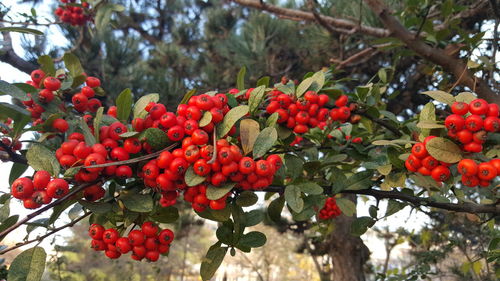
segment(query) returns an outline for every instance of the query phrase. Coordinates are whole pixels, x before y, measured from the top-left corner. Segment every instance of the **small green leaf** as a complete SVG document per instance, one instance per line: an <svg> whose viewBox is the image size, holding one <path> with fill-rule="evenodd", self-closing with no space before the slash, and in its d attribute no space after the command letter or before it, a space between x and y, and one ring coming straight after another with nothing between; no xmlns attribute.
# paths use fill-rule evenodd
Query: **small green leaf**
<svg viewBox="0 0 500 281"><path fill-rule="evenodd" d="M212 120L213 117L210 111L205 111L202 117L199 122L199 127L204 127L208 125Z"/></svg>
<svg viewBox="0 0 500 281"><path fill-rule="evenodd" d="M293 185L297 186L303 193L314 195L318 195L323 193L323 188L319 185L316 183L308 181L304 182L294 183Z"/></svg>
<svg viewBox="0 0 500 281"><path fill-rule="evenodd" d="M217 134L219 138L221 138L225 136L231 129L235 124L235 123L249 112L249 106L245 105L241 105L231 109L225 116L222 122L218 127L217 130Z"/></svg>
<svg viewBox="0 0 500 281"><path fill-rule="evenodd" d="M478 98L472 93L468 92L460 92L455 98L455 100L458 102L460 102L469 103Z"/></svg>
<svg viewBox="0 0 500 281"><path fill-rule="evenodd" d="M336 198L336 203L342 212L344 214L347 216L353 216L356 212L356 207L355 203L350 200L346 198Z"/></svg>
<svg viewBox="0 0 500 281"><path fill-rule="evenodd" d="M246 67L244 65L240 70L237 76L237 82L236 80L237 89L241 91L241 90L245 89L244 83L246 71Z"/></svg>
<svg viewBox="0 0 500 281"><path fill-rule="evenodd" d="M420 121L416 126L422 129L436 129L445 128L445 126L441 124L439 124L435 121L427 120L422 120L424 121Z"/></svg>
<svg viewBox="0 0 500 281"><path fill-rule="evenodd" d="M78 201L80 205L96 214L100 214L103 215L107 214L112 211L112 207L113 207L111 203L103 202L89 202L84 200L80 200Z"/></svg>
<svg viewBox="0 0 500 281"><path fill-rule="evenodd" d="M187 104L190 98L196 93L196 89L191 89L193 90L188 91L183 97L180 103L181 104Z"/></svg>
<svg viewBox="0 0 500 281"><path fill-rule="evenodd" d="M312 81L311 85L308 90L314 91L316 92L320 91L323 86L325 82L325 75L323 71L318 71L311 76Z"/></svg>
<svg viewBox="0 0 500 281"><path fill-rule="evenodd" d="M4 231L5 230L13 225L18 221L19 215L13 215L4 220L0 222L0 232ZM0 237L0 242L1 240L5 237Z"/></svg>
<svg viewBox="0 0 500 281"><path fill-rule="evenodd" d="M133 110L133 114L134 118L145 118L148 113L149 112L145 111L145 107L151 102L155 102L155 103L159 101L159 94L153 93L155 94L149 94L141 97L135 104Z"/></svg>
<svg viewBox="0 0 500 281"><path fill-rule="evenodd" d="M228 182L218 187L211 185L209 185L206 192L206 195L209 200L216 200L221 198L231 191L235 184L234 182Z"/></svg>
<svg viewBox="0 0 500 281"><path fill-rule="evenodd" d="M455 100L455 98L450 94L446 92L439 90L436 90L432 91L425 91L421 93L429 96L435 100L446 104L451 106Z"/></svg>
<svg viewBox="0 0 500 281"><path fill-rule="evenodd" d="M258 158L264 156L270 148L272 148L275 142L277 141L278 135L276 128L272 127L267 127L261 131L257 137L253 146L253 156L254 158Z"/></svg>
<svg viewBox="0 0 500 281"><path fill-rule="evenodd" d="M269 76L265 76L261 78L257 81L257 86L263 86L268 87L270 82L270 78Z"/></svg>
<svg viewBox="0 0 500 281"><path fill-rule="evenodd" d="M128 118L130 114L132 108L133 98L131 90L127 88L120 93L116 100L117 112L117 117L119 120L126 121Z"/></svg>
<svg viewBox="0 0 500 281"><path fill-rule="evenodd" d="M358 173L357 173L348 178L345 183L345 186L347 190L355 190L366 189L371 187L372 183L371 179L373 175L373 171L363 171Z"/></svg>
<svg viewBox="0 0 500 281"><path fill-rule="evenodd" d="M203 281L207 281L211 279L221 264L227 252L228 247L220 247L219 242L210 248L201 264L200 270L200 274Z"/></svg>
<svg viewBox="0 0 500 281"><path fill-rule="evenodd" d="M279 118L279 114L276 112L272 114L267 118L266 123L266 127L274 127L276 125Z"/></svg>
<svg viewBox="0 0 500 281"><path fill-rule="evenodd" d="M0 32L13 32L29 34L36 35L44 35L44 33L38 30L30 28L22 27L14 27L10 26L12 27L0 27Z"/></svg>
<svg viewBox="0 0 500 281"><path fill-rule="evenodd" d="M193 166L189 166L185 173L184 180L187 186L191 187L194 186L198 185L204 182L206 178L207 177L200 176L194 172Z"/></svg>
<svg viewBox="0 0 500 281"><path fill-rule="evenodd" d="M390 215L394 214L402 209L406 206L406 204L399 202L395 200L389 200L385 215L385 217L392 216Z"/></svg>
<svg viewBox="0 0 500 281"><path fill-rule="evenodd" d="M361 217L357 218L352 222L351 227L351 234L355 236L360 236L365 233L368 229L369 227L373 226L375 222L373 218L364 216L365 217Z"/></svg>
<svg viewBox="0 0 500 281"><path fill-rule="evenodd" d="M140 134L140 132L130 131L128 132L126 132L119 135L122 138L129 138L134 137Z"/></svg>
<svg viewBox="0 0 500 281"><path fill-rule="evenodd" d="M263 246L266 242L267 240L266 236L262 233L257 231L253 231L243 235L239 241L238 244L239 245L255 248Z"/></svg>
<svg viewBox="0 0 500 281"><path fill-rule="evenodd" d="M14 85L2 80L0 80L0 95L9 95L14 98L18 99L22 101L26 101L30 99L25 91Z"/></svg>
<svg viewBox="0 0 500 281"><path fill-rule="evenodd" d="M31 167L37 171L43 170L48 171L51 175L56 176L60 173L60 165L53 152L42 145L38 144L33 144L28 150L26 156L28 163Z"/></svg>
<svg viewBox="0 0 500 281"><path fill-rule="evenodd" d="M264 218L264 213L262 210L256 209L244 214L244 220L243 220L246 227L249 227L254 226L260 223Z"/></svg>
<svg viewBox="0 0 500 281"><path fill-rule="evenodd" d="M13 164L10 171L9 178L9 185L10 185L17 179L27 170L29 166L21 163L16 163L18 162L14 163Z"/></svg>
<svg viewBox="0 0 500 281"><path fill-rule="evenodd" d="M170 207L162 208L164 207L159 207L157 210L150 214L151 219L158 222L163 223L174 223L179 217L179 213L178 209L172 206L168 206Z"/></svg>
<svg viewBox="0 0 500 281"><path fill-rule="evenodd" d="M44 249L40 247L34 247L23 252L16 257L12 262L9 268L7 280L12 281L37 281L41 280L43 273L45 269L46 258L46 254Z"/></svg>
<svg viewBox="0 0 500 281"><path fill-rule="evenodd" d="M244 207L248 207L253 205L258 201L258 197L254 192L250 191L244 191L237 197L236 202L236 204L239 206Z"/></svg>
<svg viewBox="0 0 500 281"><path fill-rule="evenodd" d="M104 107L100 107L96 112L96 115L93 121L94 129L94 135L96 140L100 140L99 135L102 119L104 110Z"/></svg>
<svg viewBox="0 0 500 281"><path fill-rule="evenodd" d="M87 124L83 118L81 118L80 121L80 127L84 136L84 137L86 144L91 146L97 143L96 140L96 139L90 130L90 129Z"/></svg>
<svg viewBox="0 0 500 281"><path fill-rule="evenodd" d="M41 55L37 60L40 65L40 69L44 71L47 76L54 76L56 72L56 69L53 61L51 57L47 55Z"/></svg>
<svg viewBox="0 0 500 281"><path fill-rule="evenodd" d="M303 209L304 205L304 201L301 197L301 191L299 187L294 185L288 185L287 187L286 185L284 196L285 194L285 199L289 207L294 211L298 213L300 213Z"/></svg>
<svg viewBox="0 0 500 281"><path fill-rule="evenodd" d="M127 194L121 195L119 198L123 203L127 209L131 211L143 213L151 212L153 209L153 200L151 196L152 195L145 194L129 193Z"/></svg>
<svg viewBox="0 0 500 281"><path fill-rule="evenodd" d="M63 60L66 68L68 69L71 76L74 77L80 76L84 71L82 66L81 65L80 61L77 56L71 53L65 53L63 57Z"/></svg>
<svg viewBox="0 0 500 281"><path fill-rule="evenodd" d="M304 94L311 85L313 82L313 81L312 77L310 77L305 79L297 86L296 93L296 97L299 98Z"/></svg>
<svg viewBox="0 0 500 281"><path fill-rule="evenodd" d="M161 130L157 128L149 128L144 131L143 131L142 135L143 137L152 148L157 151L162 149L166 147L168 143L168 138L166 134Z"/></svg>
<svg viewBox="0 0 500 281"><path fill-rule="evenodd" d="M427 142L426 148L430 155L436 159L448 163L456 163L462 159L462 151L459 146L450 140L444 138L436 137Z"/></svg>
<svg viewBox="0 0 500 281"><path fill-rule="evenodd" d="M259 107L264 97L265 91L265 86L259 86L251 91L248 103L250 112L254 113Z"/></svg>
<svg viewBox="0 0 500 281"><path fill-rule="evenodd" d="M280 222L281 220L281 213L283 209L285 202L285 198L282 196L279 197L271 202L267 210L269 217L275 222Z"/></svg>

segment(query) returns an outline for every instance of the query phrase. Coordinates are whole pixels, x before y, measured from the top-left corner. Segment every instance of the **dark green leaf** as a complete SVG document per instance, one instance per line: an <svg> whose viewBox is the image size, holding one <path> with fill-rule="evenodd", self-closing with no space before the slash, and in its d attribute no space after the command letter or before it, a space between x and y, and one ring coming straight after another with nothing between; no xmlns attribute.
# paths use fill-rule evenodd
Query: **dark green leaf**
<svg viewBox="0 0 500 281"><path fill-rule="evenodd" d="M231 109L224 117L222 123L218 125L217 132L217 136L220 138L224 137L231 129L235 124L235 123L249 112L249 107L246 105L241 105Z"/></svg>
<svg viewBox="0 0 500 281"><path fill-rule="evenodd" d="M355 236L360 236L365 233L368 229L370 227L375 223L374 219L370 217L361 217L357 218L352 222L351 227L351 234Z"/></svg>
<svg viewBox="0 0 500 281"><path fill-rule="evenodd" d="M228 182L218 187L211 185L209 185L206 192L206 195L209 200L216 200L221 198L229 192L231 191L231 190L235 185L236 184L232 182Z"/></svg>
<svg viewBox="0 0 500 281"><path fill-rule="evenodd" d="M344 214L347 216L353 216L356 212L356 207L355 203L350 200L346 198L336 198L336 203L342 212Z"/></svg>
<svg viewBox="0 0 500 281"><path fill-rule="evenodd" d="M243 207L248 207L253 205L258 201L258 197L254 192L250 191L244 191L240 194L239 194L236 200L236 204Z"/></svg>
<svg viewBox="0 0 500 281"><path fill-rule="evenodd" d="M100 140L99 135L102 119L104 110L104 107L101 107L97 110L96 115L93 121L94 131L94 135L96 140Z"/></svg>
<svg viewBox="0 0 500 281"><path fill-rule="evenodd" d="M373 175L373 171L364 171L357 173L348 178L346 182L345 181L345 186L347 190L355 190L366 189L371 187L372 183L371 179Z"/></svg>
<svg viewBox="0 0 500 281"><path fill-rule="evenodd" d="M282 196L281 196L274 200L270 203L267 211L270 218L275 222L280 222L281 220L281 215L285 202L285 198Z"/></svg>
<svg viewBox="0 0 500 281"><path fill-rule="evenodd" d="M41 280L43 273L45 269L46 258L46 254L44 249L40 247L34 247L23 252L16 257L12 262L9 269L7 280L12 281L37 281Z"/></svg>
<svg viewBox="0 0 500 281"><path fill-rule="evenodd" d="M44 33L38 30L30 28L22 27L16 27L10 26L12 27L0 27L0 32L15 32L28 34L37 35L44 35Z"/></svg>
<svg viewBox="0 0 500 281"><path fill-rule="evenodd" d="M267 240L266 236L262 233L257 231L253 231L242 235L244 236L240 239L238 244L244 246L255 248L263 246L266 242Z"/></svg>
<svg viewBox="0 0 500 281"><path fill-rule="evenodd" d="M27 95L25 91L14 85L2 80L0 80L0 95L9 95L14 98L18 99L22 101L26 101L30 99Z"/></svg>
<svg viewBox="0 0 500 281"><path fill-rule="evenodd" d="M109 213L112 209L112 204L104 202L90 202L82 200L79 201L79 202L82 206L96 214L101 214L103 215Z"/></svg>
<svg viewBox="0 0 500 281"><path fill-rule="evenodd" d="M9 179L9 183L10 185L18 178L28 169L28 165L23 164L19 163L16 162L15 164L14 162L10 171Z"/></svg>
<svg viewBox="0 0 500 281"><path fill-rule="evenodd" d="M86 144L90 146L91 146L97 143L96 140L96 139L90 130L90 129L87 124L83 118L81 118L80 121L80 127L84 136Z"/></svg>
<svg viewBox="0 0 500 281"><path fill-rule="evenodd" d="M40 56L37 60L40 65L40 69L44 71L47 76L54 76L56 71L56 69L54 65L54 63L51 57L47 55L42 55L44 56Z"/></svg>
<svg viewBox="0 0 500 281"><path fill-rule="evenodd" d="M160 150L166 147L168 143L168 138L166 134L161 130L157 128L147 128L142 134L142 135L146 140L149 145L154 149L152 150Z"/></svg>
<svg viewBox="0 0 500 281"><path fill-rule="evenodd" d="M302 198L301 197L301 191L299 187L294 185L288 185L290 186L286 186L284 194L285 195L285 199L289 207L294 211L298 213L300 213L302 210L304 206L304 202Z"/></svg>
<svg viewBox="0 0 500 281"><path fill-rule="evenodd" d="M389 199L387 209L385 215L387 217L399 211L405 207L406 205L406 204L393 200Z"/></svg>
<svg viewBox="0 0 500 281"><path fill-rule="evenodd" d="M160 207L149 216L155 221L162 223L172 223L176 221L179 217L179 213L177 208L171 206L169 207L165 207L167 208Z"/></svg>
<svg viewBox="0 0 500 281"><path fill-rule="evenodd" d="M262 210L260 210L256 209L244 214L244 223L246 227L250 227L259 224L264 218L264 214Z"/></svg>
<svg viewBox="0 0 500 281"><path fill-rule="evenodd" d="M184 180L187 186L191 187L194 186L198 185L205 181L206 177L200 176L194 172L193 166L189 166L185 173Z"/></svg>
<svg viewBox="0 0 500 281"><path fill-rule="evenodd" d="M277 130L273 127L267 127L262 130L257 137L253 146L253 157L255 158L259 158L265 155L270 148L272 148L278 137Z"/></svg>
<svg viewBox="0 0 500 281"><path fill-rule="evenodd" d="M144 194L129 193L127 194L121 195L119 198L123 203L127 209L131 211L144 213L151 212L153 209L153 200L151 196L152 195Z"/></svg>
<svg viewBox="0 0 500 281"><path fill-rule="evenodd" d="M38 144L33 144L28 150L26 156L29 166L30 166L37 171L44 170L48 171L51 175L56 176L60 173L60 165L53 152L42 145Z"/></svg>
<svg viewBox="0 0 500 281"><path fill-rule="evenodd" d="M77 56L71 53L65 53L63 57L64 62L65 66L69 71L69 72L72 77L76 77L82 75L84 71L82 66L81 65L80 61Z"/></svg>
<svg viewBox="0 0 500 281"><path fill-rule="evenodd" d="M120 93L116 100L117 112L117 117L119 120L126 121L128 118L130 114L132 108L133 98L131 90L127 88Z"/></svg>
<svg viewBox="0 0 500 281"><path fill-rule="evenodd" d="M19 215L14 215L9 217L0 223L0 232L4 231L5 230L16 223L18 221ZM3 238L5 237L0 237L0 242Z"/></svg>
<svg viewBox="0 0 500 281"><path fill-rule="evenodd" d="M200 273L202 280L207 281L211 279L221 264L227 252L228 247L222 247L216 244L210 248L201 264Z"/></svg>
<svg viewBox="0 0 500 281"><path fill-rule="evenodd" d="M286 174L292 177L292 178L296 178L303 174L303 160L300 158L294 155L290 154L285 154L285 157L284 155L286 170L287 168Z"/></svg>
<svg viewBox="0 0 500 281"><path fill-rule="evenodd" d="M306 182L294 183L293 185L297 186L303 193L315 195L322 194L323 192L323 188L319 185L313 182L307 181Z"/></svg>

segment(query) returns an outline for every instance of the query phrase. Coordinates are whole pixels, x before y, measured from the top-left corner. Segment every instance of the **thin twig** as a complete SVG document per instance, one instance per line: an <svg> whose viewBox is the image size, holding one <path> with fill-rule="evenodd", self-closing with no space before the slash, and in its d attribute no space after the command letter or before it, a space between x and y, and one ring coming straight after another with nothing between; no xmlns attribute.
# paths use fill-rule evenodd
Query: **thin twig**
<svg viewBox="0 0 500 281"><path fill-rule="evenodd" d="M10 158L9 160L13 162L27 165L27 161L25 157L23 155L15 153L10 146L7 145L0 141L0 148L8 154Z"/></svg>

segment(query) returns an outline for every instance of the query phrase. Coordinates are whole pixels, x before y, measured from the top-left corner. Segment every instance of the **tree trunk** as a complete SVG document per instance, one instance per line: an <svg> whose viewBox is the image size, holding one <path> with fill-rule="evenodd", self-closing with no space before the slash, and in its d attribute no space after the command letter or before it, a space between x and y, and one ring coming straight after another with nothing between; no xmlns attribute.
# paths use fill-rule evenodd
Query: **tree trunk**
<svg viewBox="0 0 500 281"><path fill-rule="evenodd" d="M365 281L365 277L364 264L368 261L370 253L369 250L360 237L357 237L350 234L350 228L354 217L348 217L344 215L335 218L335 228L329 239L329 254L331 257L331 272L330 276L332 281ZM351 200L355 201L356 200L354 196L349 196Z"/></svg>

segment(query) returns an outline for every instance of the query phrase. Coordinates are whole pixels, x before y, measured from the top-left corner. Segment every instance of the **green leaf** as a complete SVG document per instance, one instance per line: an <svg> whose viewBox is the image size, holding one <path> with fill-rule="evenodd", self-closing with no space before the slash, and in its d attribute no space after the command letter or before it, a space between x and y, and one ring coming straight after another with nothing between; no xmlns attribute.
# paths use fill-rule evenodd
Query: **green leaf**
<svg viewBox="0 0 500 281"><path fill-rule="evenodd" d="M257 86L263 86L268 87L270 82L270 78L269 76L265 76L261 78L257 81Z"/></svg>
<svg viewBox="0 0 500 281"><path fill-rule="evenodd" d="M208 125L212 120L213 117L210 111L205 111L202 117L199 122L199 127L204 127Z"/></svg>
<svg viewBox="0 0 500 281"><path fill-rule="evenodd" d="M45 269L46 258L46 254L44 249L40 247L34 247L23 252L16 257L12 262L9 268L7 280L12 281L37 281L41 280L43 273Z"/></svg>
<svg viewBox="0 0 500 281"><path fill-rule="evenodd" d="M245 246L253 248L261 247L265 244L267 240L266 236L262 233L257 231L253 231L243 235L240 240L239 239L238 245Z"/></svg>
<svg viewBox="0 0 500 281"><path fill-rule="evenodd" d="M369 227L373 226L375 222L373 218L364 216L365 217L361 217L357 218L352 222L351 227L351 234L355 236L360 236L365 233L368 229Z"/></svg>
<svg viewBox="0 0 500 281"><path fill-rule="evenodd" d="M240 122L240 134L241 144L243 151L245 155L252 151L255 143L260 131L260 126L258 122L252 119L245 119Z"/></svg>
<svg viewBox="0 0 500 281"><path fill-rule="evenodd" d="M425 91L421 93L429 96L435 100L446 104L451 106L455 100L455 98L450 94L446 92L439 90L436 90L432 91Z"/></svg>
<svg viewBox="0 0 500 281"><path fill-rule="evenodd" d="M388 202L388 205L386 210L385 217L392 216L390 215L394 214L402 209L406 206L406 204L393 200L390 199Z"/></svg>
<svg viewBox="0 0 500 281"><path fill-rule="evenodd" d="M116 100L117 112L117 117L119 120L126 121L129 117L132 108L133 98L131 90L127 88L120 93Z"/></svg>
<svg viewBox="0 0 500 281"><path fill-rule="evenodd" d="M103 215L107 214L112 211L112 207L113 207L111 203L103 202L90 202L83 200L79 200L78 202L80 205L96 214L100 214Z"/></svg>
<svg viewBox="0 0 500 281"><path fill-rule="evenodd" d="M96 112L96 115L93 121L94 131L94 135L96 140L100 140L99 135L102 119L103 117L104 107L100 107Z"/></svg>
<svg viewBox="0 0 500 281"><path fill-rule="evenodd" d="M9 95L14 98L18 99L22 101L26 101L30 99L26 93L26 92L21 89L18 87L7 82L3 80L0 80L0 95Z"/></svg>
<svg viewBox="0 0 500 281"><path fill-rule="evenodd" d="M202 280L207 281L211 279L221 264L227 252L228 247L222 247L217 243L209 249L201 265L200 269L200 273Z"/></svg>
<svg viewBox="0 0 500 281"><path fill-rule="evenodd" d="M249 227L254 226L260 223L264 218L264 214L262 210L256 209L244 214L244 220L243 220L246 227Z"/></svg>
<svg viewBox="0 0 500 281"><path fill-rule="evenodd" d="M285 199L289 207L294 211L298 213L300 213L302 210L304 206L304 202L302 198L301 197L301 190L298 186L292 185L288 185L285 189L284 196L285 194Z"/></svg>
<svg viewBox="0 0 500 281"><path fill-rule="evenodd" d="M296 97L299 98L306 92L313 82L313 81L312 77L310 77L305 79L297 86L296 93Z"/></svg>
<svg viewBox="0 0 500 281"><path fill-rule="evenodd" d="M7 199L6 201L2 203L4 205L0 207L0 222L2 222L8 218L10 214L10 199Z"/></svg>
<svg viewBox="0 0 500 281"><path fill-rule="evenodd" d="M81 65L80 61L77 56L71 53L65 53L63 57L63 59L65 66L69 71L69 72L72 77L76 77L82 75L84 71L82 66Z"/></svg>
<svg viewBox="0 0 500 281"><path fill-rule="evenodd" d="M462 151L459 146L452 141L444 138L436 137L427 142L426 148L430 155L436 159L448 163L456 163L462 159Z"/></svg>
<svg viewBox="0 0 500 281"><path fill-rule="evenodd" d="M264 97L265 91L265 86L259 86L251 91L248 103L250 112L254 113L259 107Z"/></svg>
<svg viewBox="0 0 500 281"><path fill-rule="evenodd" d="M200 176L194 172L193 166L189 166L185 173L184 180L187 186L191 187L194 186L198 185L204 182L206 178L207 177Z"/></svg>
<svg viewBox="0 0 500 281"><path fill-rule="evenodd" d="M104 4L99 5L99 9L97 9L97 12L94 19L94 25L96 29L99 33L102 33L109 25L110 19L111 21L111 16L114 10L114 6L117 4L108 3L104 3Z"/></svg>
<svg viewBox="0 0 500 281"><path fill-rule="evenodd" d="M0 223L0 232L4 231L5 230L13 225L18 221L19 215L13 215L4 220ZM5 237L0 237L0 242L3 238Z"/></svg>
<svg viewBox="0 0 500 281"><path fill-rule="evenodd" d="M293 95L295 92L295 85L293 81L290 81L285 85L281 83L275 84L276 89L288 95Z"/></svg>
<svg viewBox="0 0 500 281"><path fill-rule="evenodd" d="M149 145L154 149L152 150L160 150L166 147L169 141L167 135L161 130L157 128L149 128L142 132L142 138L140 139L145 139Z"/></svg>
<svg viewBox="0 0 500 281"><path fill-rule="evenodd" d="M33 144L28 150L26 156L29 166L30 166L37 171L44 170L48 171L51 175L56 176L60 173L60 165L53 152L42 145L38 144Z"/></svg>
<svg viewBox="0 0 500 281"><path fill-rule="evenodd" d="M244 65L240 70L237 76L237 82L236 80L237 89L241 91L241 90L245 89L244 83L246 71L246 67Z"/></svg>
<svg viewBox="0 0 500 281"><path fill-rule="evenodd" d="M249 106L245 105L241 105L231 109L224 117L222 123L218 126L217 131L218 138L221 138L225 136L231 129L235 124L235 123L249 112Z"/></svg>
<svg viewBox="0 0 500 281"><path fill-rule="evenodd" d="M366 189L371 187L372 183L371 179L373 175L373 171L363 171L358 173L357 173L348 178L345 183L345 186L347 190L357 190Z"/></svg>
<svg viewBox="0 0 500 281"><path fill-rule="evenodd" d="M17 179L27 170L29 166L24 164L15 162L12 166L10 171L9 178L9 185L13 185L11 184Z"/></svg>
<svg viewBox="0 0 500 281"><path fill-rule="evenodd" d="M53 61L51 57L47 55L41 55L37 60L40 65L40 69L44 71L47 76L54 76L56 72L56 69Z"/></svg>
<svg viewBox="0 0 500 281"><path fill-rule="evenodd" d="M266 127L275 127L279 118L279 114L276 112L275 112L268 117L266 121Z"/></svg>
<svg viewBox="0 0 500 281"><path fill-rule="evenodd" d="M319 185L316 183L308 181L304 182L294 183L293 185L297 186L303 193L314 195L322 194L323 192L323 188Z"/></svg>
<svg viewBox="0 0 500 281"><path fill-rule="evenodd" d="M248 207L253 205L258 201L258 197L254 192L250 191L244 191L240 194L239 194L236 200L236 204L239 206L244 207Z"/></svg>
<svg viewBox="0 0 500 281"><path fill-rule="evenodd" d="M176 221L179 217L179 213L178 209L172 206L168 206L170 207L162 208L164 207L159 207L157 210L150 214L151 219L158 222L163 223L172 223Z"/></svg>
<svg viewBox="0 0 500 281"><path fill-rule="evenodd" d="M206 195L209 200L216 200L221 198L231 191L235 184L234 182L228 182L218 187L211 185L209 185L206 192Z"/></svg>
<svg viewBox="0 0 500 281"><path fill-rule="evenodd" d="M22 27L16 27L10 26L12 27L0 27L0 32L13 32L29 34L36 35L44 35L44 33L38 30L30 28Z"/></svg>
<svg viewBox="0 0 500 281"><path fill-rule="evenodd" d="M460 92L455 98L455 100L458 102L460 102L469 103L478 98L472 93L468 92Z"/></svg>
<svg viewBox="0 0 500 281"><path fill-rule="evenodd" d="M181 104L187 104L190 98L196 93L196 89L191 89L193 90L188 91L183 97L180 103ZM156 100L155 102L157 102Z"/></svg>
<svg viewBox="0 0 500 281"><path fill-rule="evenodd" d="M279 197L271 202L268 207L267 211L270 218L275 222L280 222L281 220L281 213L283 209L285 202L285 198L282 196Z"/></svg>
<svg viewBox="0 0 500 281"><path fill-rule="evenodd" d="M420 121L416 126L422 129L436 129L445 128L445 126L441 124L439 124L435 121L427 120L422 120L424 121Z"/></svg>
<svg viewBox="0 0 500 281"><path fill-rule="evenodd" d="M85 141L87 145L91 146L97 143L96 139L90 130L90 129L87 124L83 118L81 118L80 121L80 127L84 136Z"/></svg>
<svg viewBox="0 0 500 281"><path fill-rule="evenodd" d="M141 97L135 104L133 110L133 114L134 118L145 118L148 113L149 112L145 111L145 107L151 102L155 102L155 103L159 101L159 94L153 93L154 94L149 94Z"/></svg>
<svg viewBox="0 0 500 281"><path fill-rule="evenodd" d="M356 207L355 203L350 200L346 198L336 198L336 203L342 212L344 214L347 216L353 216L356 212Z"/></svg>
<svg viewBox="0 0 500 281"><path fill-rule="evenodd" d="M275 142L277 141L278 135L276 128L272 127L267 127L261 131L257 137L253 146L253 156L254 158L258 158L264 156L270 148L272 148Z"/></svg>
<svg viewBox="0 0 500 281"><path fill-rule="evenodd" d="M127 209L131 211L143 213L151 212L153 209L153 200L151 196L152 195L145 194L129 193L127 194L121 195L119 198L123 203Z"/></svg>
<svg viewBox="0 0 500 281"><path fill-rule="evenodd" d="M309 86L309 90L317 92L320 91L323 86L325 82L325 75L323 71L318 71L311 76L312 82L310 88Z"/></svg>
<svg viewBox="0 0 500 281"><path fill-rule="evenodd" d="M435 111L435 107L433 103L431 102L430 102L426 104L422 110L419 117L419 121L423 121L425 120L430 121L434 121L436 120Z"/></svg>
<svg viewBox="0 0 500 281"><path fill-rule="evenodd" d="M284 155L286 170L287 168L286 174L292 177L292 178L296 178L303 174L303 160L300 158L294 155L290 154L285 154L285 157Z"/></svg>

